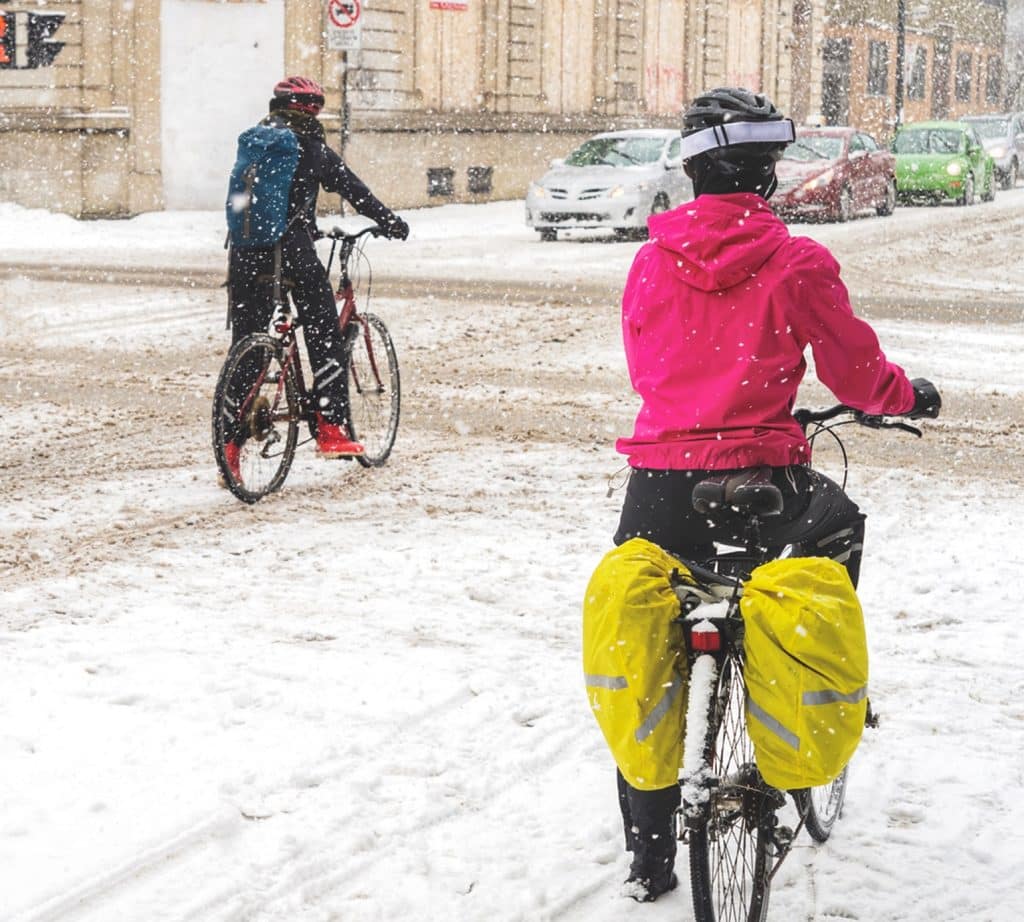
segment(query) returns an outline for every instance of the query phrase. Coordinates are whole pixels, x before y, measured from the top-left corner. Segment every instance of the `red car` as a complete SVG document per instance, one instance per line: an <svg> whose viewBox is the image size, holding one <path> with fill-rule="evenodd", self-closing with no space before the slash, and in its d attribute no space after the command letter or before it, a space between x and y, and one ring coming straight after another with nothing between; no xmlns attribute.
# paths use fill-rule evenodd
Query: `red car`
<svg viewBox="0 0 1024 922"><path fill-rule="evenodd" d="M895 156L890 152L880 147L872 136L852 128L840 127L806 128L797 129L796 141L788 145L776 169L778 187L770 202L773 208L782 218L824 221L848 221L860 212L871 210L880 215L891 215L896 205Z"/></svg>

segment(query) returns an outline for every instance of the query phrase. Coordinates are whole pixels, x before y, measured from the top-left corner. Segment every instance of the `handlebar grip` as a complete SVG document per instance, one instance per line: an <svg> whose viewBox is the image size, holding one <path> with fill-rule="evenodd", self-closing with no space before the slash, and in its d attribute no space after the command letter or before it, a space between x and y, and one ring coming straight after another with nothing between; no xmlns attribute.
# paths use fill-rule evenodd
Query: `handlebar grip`
<svg viewBox="0 0 1024 922"><path fill-rule="evenodd" d="M939 416L942 403L941 397L935 385L923 378L915 378L910 382L914 390L915 398L915 403L910 412L906 414L909 419L929 418L933 419Z"/></svg>

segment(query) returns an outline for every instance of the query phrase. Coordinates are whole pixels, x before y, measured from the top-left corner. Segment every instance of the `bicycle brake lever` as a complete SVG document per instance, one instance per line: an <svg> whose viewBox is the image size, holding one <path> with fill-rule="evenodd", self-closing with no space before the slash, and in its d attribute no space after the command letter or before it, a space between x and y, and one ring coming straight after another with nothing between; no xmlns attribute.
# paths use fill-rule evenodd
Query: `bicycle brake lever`
<svg viewBox="0 0 1024 922"><path fill-rule="evenodd" d="M906 422L890 420L884 416L865 414L858 414L857 421L861 424L869 428L880 429L891 428L908 432L918 437L922 437L922 431Z"/></svg>
<svg viewBox="0 0 1024 922"><path fill-rule="evenodd" d="M905 422L893 422L886 425L888 426L886 427L899 429L910 433L920 438L923 434L920 429Z"/></svg>

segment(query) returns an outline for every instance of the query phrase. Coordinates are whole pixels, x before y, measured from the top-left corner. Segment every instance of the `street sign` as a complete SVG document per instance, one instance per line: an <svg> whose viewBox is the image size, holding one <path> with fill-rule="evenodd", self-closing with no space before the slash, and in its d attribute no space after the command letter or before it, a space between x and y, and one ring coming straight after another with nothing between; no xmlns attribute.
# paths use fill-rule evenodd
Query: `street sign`
<svg viewBox="0 0 1024 922"><path fill-rule="evenodd" d="M444 10L465 11L469 9L469 4L468 0L431 0L428 8L436 10Z"/></svg>
<svg viewBox="0 0 1024 922"><path fill-rule="evenodd" d="M345 51L359 50L361 46L362 16L362 8L364 0L326 0L326 23L327 45L330 50Z"/></svg>

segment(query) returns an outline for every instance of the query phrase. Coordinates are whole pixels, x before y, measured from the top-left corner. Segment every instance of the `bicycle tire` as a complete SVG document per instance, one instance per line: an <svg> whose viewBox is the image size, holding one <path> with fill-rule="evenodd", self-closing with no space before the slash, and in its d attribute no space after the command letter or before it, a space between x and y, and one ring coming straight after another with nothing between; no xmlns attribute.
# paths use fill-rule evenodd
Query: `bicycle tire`
<svg viewBox="0 0 1024 922"><path fill-rule="evenodd" d="M815 841L823 843L828 839L835 823L841 815L845 797L848 767L844 767L841 773L831 782L825 785L793 791L794 800L808 832Z"/></svg>
<svg viewBox="0 0 1024 922"><path fill-rule="evenodd" d="M767 912L770 880L769 837L761 820L765 804L765 789L755 765L753 747L745 728L745 687L739 662L728 656L722 664L711 699L707 704L708 715L704 757L706 766L717 782L709 791L707 823L689 829L689 854L691 889L696 922L763 922Z"/></svg>
<svg viewBox="0 0 1024 922"><path fill-rule="evenodd" d="M365 467L378 467L385 463L391 452L396 438L399 420L401 392L398 362L392 339L382 319L373 313L362 314L350 323L346 361L348 380L348 427L352 438L363 445L364 453L355 457Z"/></svg>
<svg viewBox="0 0 1024 922"><path fill-rule="evenodd" d="M216 383L212 412L212 437L214 453L223 481L232 494L245 503L252 504L280 488L288 474L295 454L300 416L296 385L292 372L285 369L284 354L280 342L267 334L253 334L237 342L229 352ZM225 443L240 440L240 480L235 478L228 467L225 456ZM243 394L242 407L236 407L238 394Z"/></svg>

